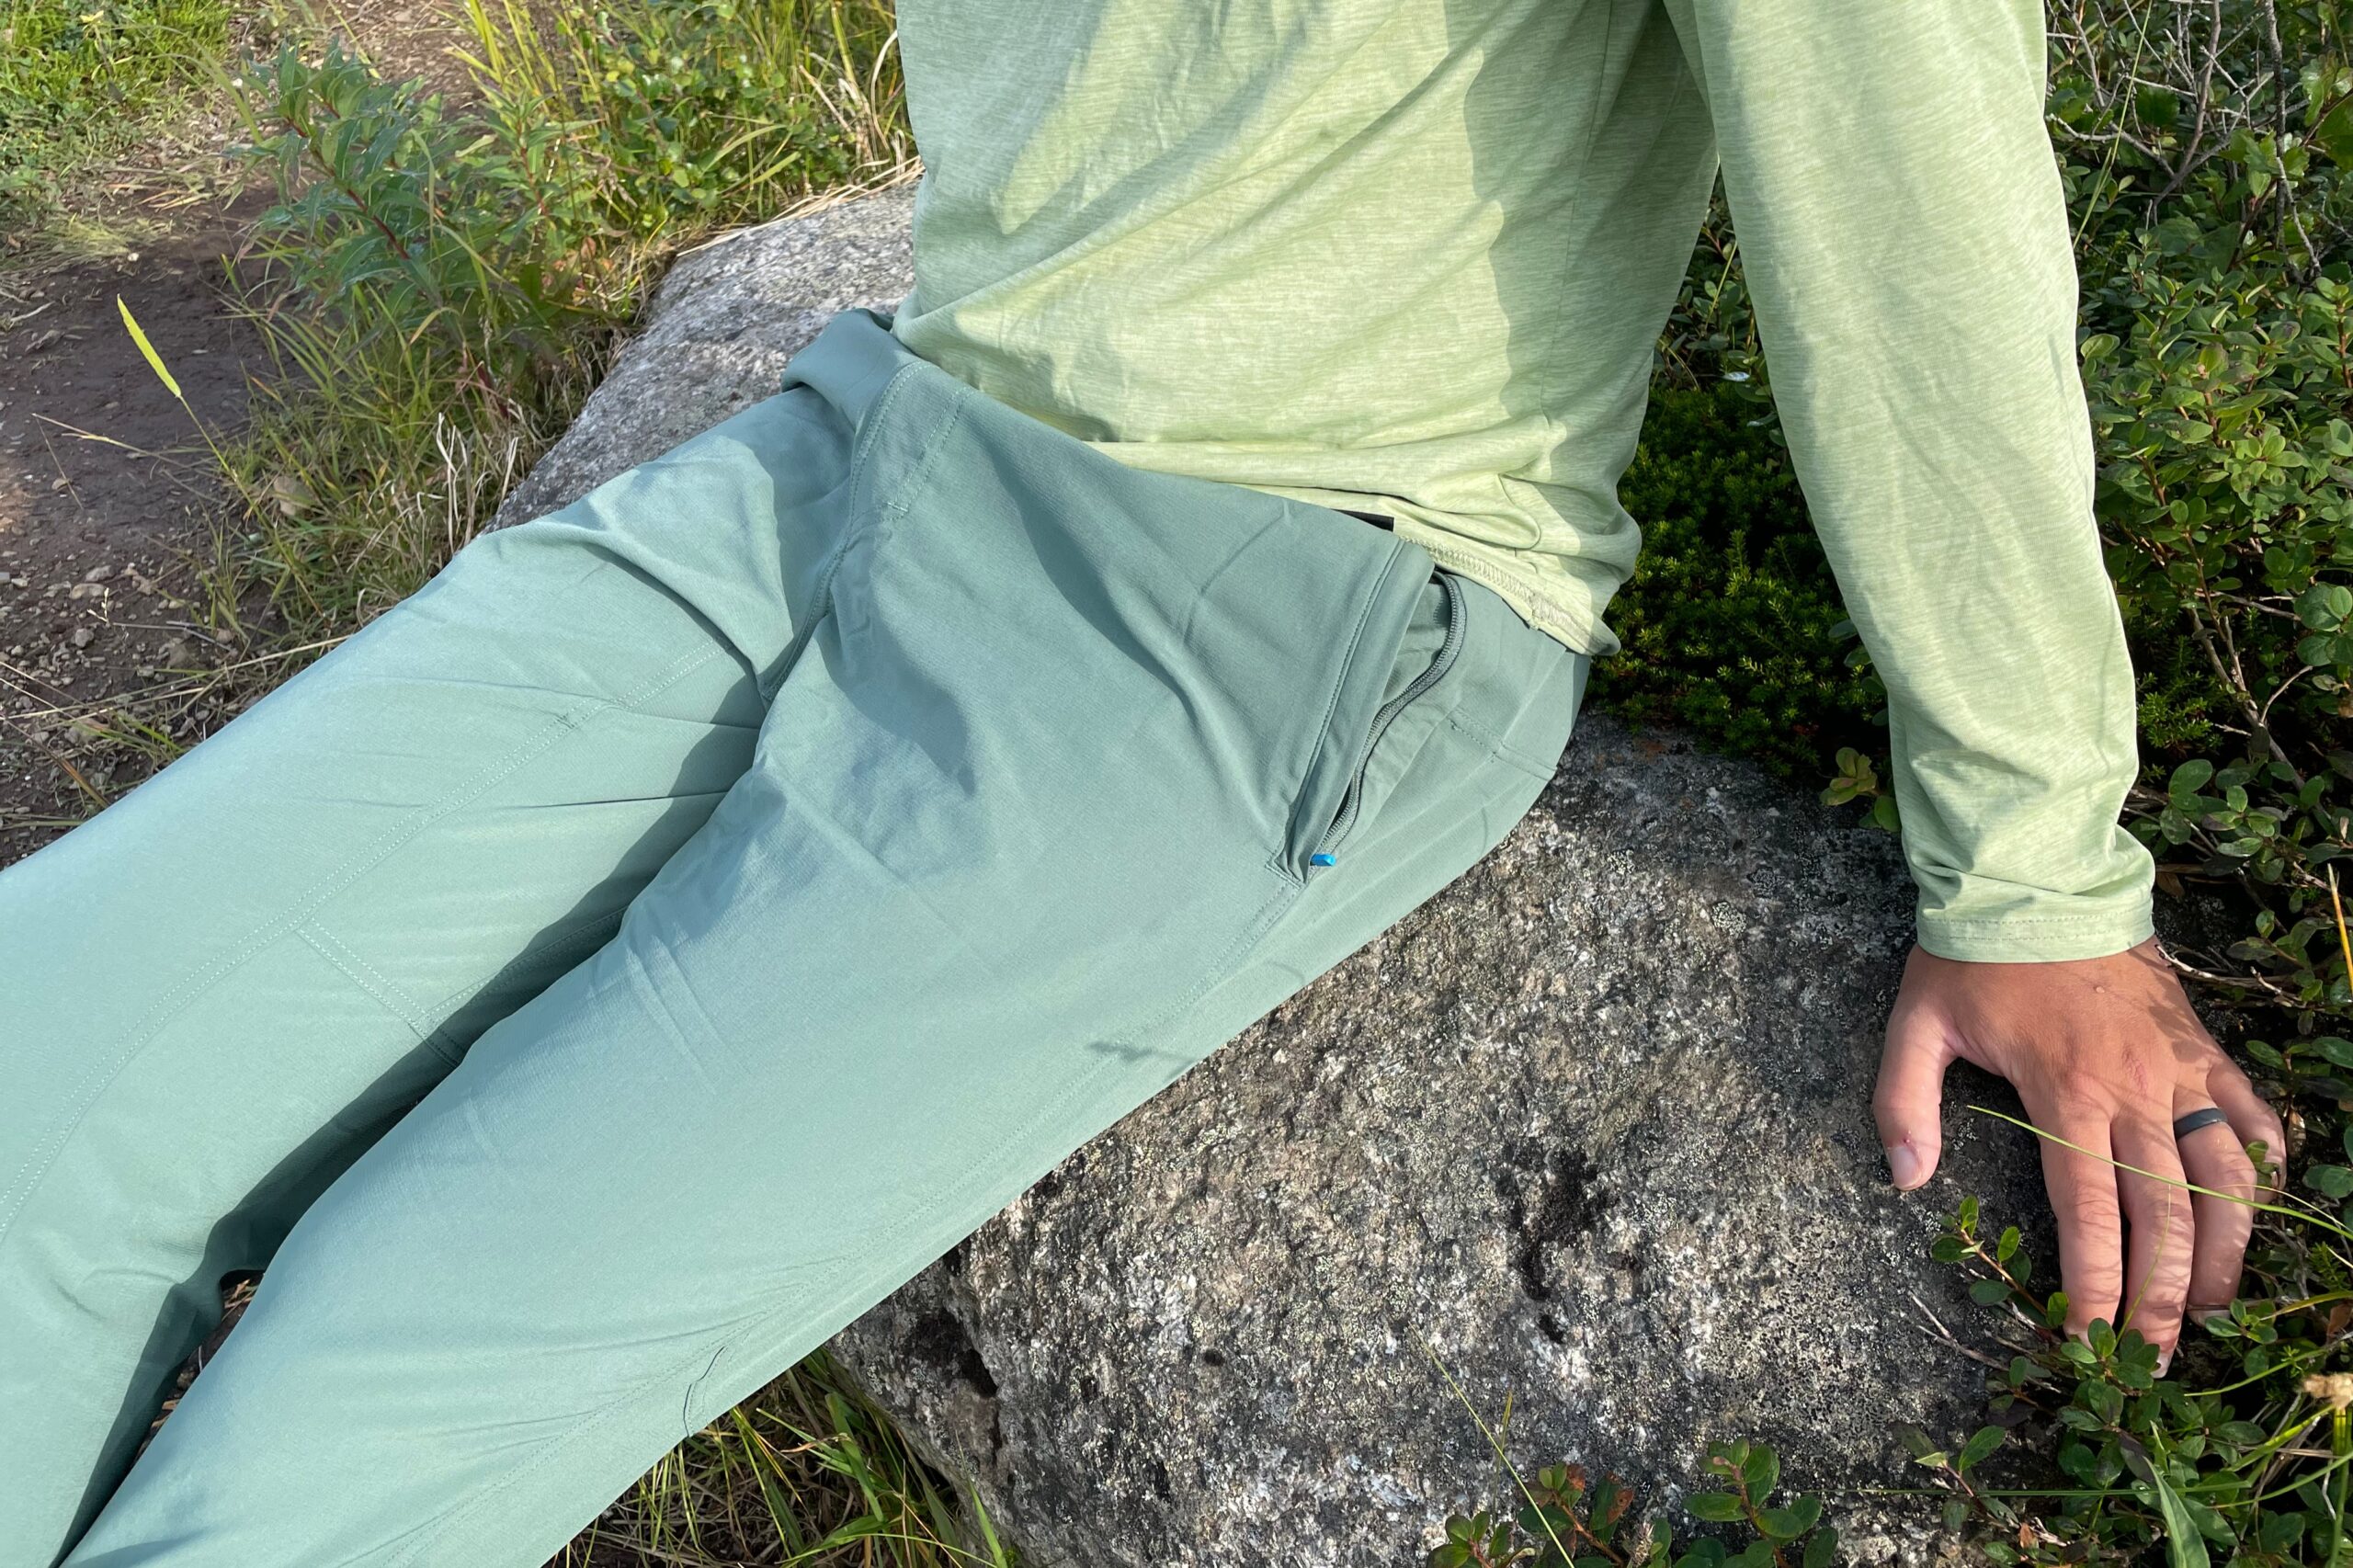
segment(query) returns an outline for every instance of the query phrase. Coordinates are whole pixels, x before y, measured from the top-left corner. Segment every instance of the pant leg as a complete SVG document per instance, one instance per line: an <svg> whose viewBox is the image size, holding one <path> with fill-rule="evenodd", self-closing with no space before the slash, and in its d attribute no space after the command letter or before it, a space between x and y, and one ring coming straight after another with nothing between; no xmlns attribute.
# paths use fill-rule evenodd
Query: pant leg
<svg viewBox="0 0 2353 1568"><path fill-rule="evenodd" d="M0 877L0 1564L34 1568L54 1562L122 1473L171 1373L217 1320L220 1276L266 1265L295 1216L354 1156L439 1079L479 1031L610 937L628 901L707 817L748 763L766 698L796 644L850 454L845 428L808 392L764 403L556 515L472 542L432 583L87 824Z"/></svg>
<svg viewBox="0 0 2353 1568"><path fill-rule="evenodd" d="M279 1250L245 1317L71 1558L75 1568L527 1568L542 1561L669 1447L781 1370L1176 1075L1257 1012L1435 891L1492 843L1531 801L1564 736L1582 667L1482 588L1442 581L1418 549L1354 520L1233 489L1134 473L918 370L870 407L844 388L881 330L828 327L832 392L862 409L861 473L845 500L850 539L808 647L778 692L749 767L698 834L654 878L611 942L492 1028L463 1062L314 1203Z"/></svg>

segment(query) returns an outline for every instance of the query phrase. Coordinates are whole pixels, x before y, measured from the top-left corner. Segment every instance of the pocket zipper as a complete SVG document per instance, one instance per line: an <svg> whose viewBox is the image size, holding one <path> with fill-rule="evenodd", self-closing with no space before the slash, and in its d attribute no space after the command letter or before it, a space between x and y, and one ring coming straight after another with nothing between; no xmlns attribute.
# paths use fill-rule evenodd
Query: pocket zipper
<svg viewBox="0 0 2353 1568"><path fill-rule="evenodd" d="M1459 653L1465 634L1460 587L1451 574L1441 571L1436 575L1447 599L1447 626L1443 642L1430 664L1400 692L1379 708L1372 718L1369 734L1334 819L1318 842L1308 861L1311 869L1327 868L1336 863L1337 851L1355 825L1360 809L1364 778L1371 758L1391 722L1406 708L1441 679Z"/></svg>

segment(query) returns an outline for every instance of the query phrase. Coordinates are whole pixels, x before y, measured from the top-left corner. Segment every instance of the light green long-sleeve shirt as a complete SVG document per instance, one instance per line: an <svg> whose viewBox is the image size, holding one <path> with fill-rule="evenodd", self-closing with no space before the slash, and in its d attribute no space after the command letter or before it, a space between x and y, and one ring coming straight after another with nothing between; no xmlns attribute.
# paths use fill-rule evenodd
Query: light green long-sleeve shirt
<svg viewBox="0 0 2353 1568"><path fill-rule="evenodd" d="M1134 463L1398 517L1399 529L1580 651L1615 649L1603 612L1640 542L1615 489L1636 443L1656 337L1678 288L1720 164L1796 471L1846 599L1890 694L1893 776L1926 949L1956 959L2041 960L2112 953L2148 935L2151 859L2116 821L2135 767L2133 682L2092 520L2093 457L2075 350L2075 283L2062 192L2041 116L2045 38L2036 0L900 0L910 112L926 171L915 208L915 287L894 318L904 344L990 395Z"/></svg>

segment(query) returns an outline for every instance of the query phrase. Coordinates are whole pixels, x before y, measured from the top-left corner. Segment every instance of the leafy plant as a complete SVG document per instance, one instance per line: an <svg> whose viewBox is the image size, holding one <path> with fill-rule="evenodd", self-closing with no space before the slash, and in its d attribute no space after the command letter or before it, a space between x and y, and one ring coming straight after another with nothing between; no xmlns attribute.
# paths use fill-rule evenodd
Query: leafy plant
<svg viewBox="0 0 2353 1568"><path fill-rule="evenodd" d="M586 1568L620 1562L715 1568L720 1564L778 1562L813 1568L1011 1568L1016 1559L976 1499L962 1495L912 1451L889 1417L844 1377L826 1353L820 1351L675 1449L551 1563L549 1568Z"/></svg>
<svg viewBox="0 0 2353 1568"><path fill-rule="evenodd" d="M1704 387L1663 386L1653 393L1641 448L1620 488L1624 506L1643 521L1645 540L1631 579L1609 611L1623 649L1594 667L1592 699L1630 720L1680 724L1723 748L1756 757L1786 776L1810 777L1837 748L1884 749L1884 733L1876 719L1886 701L1852 633L1784 452L1745 391L1720 381Z"/></svg>
<svg viewBox="0 0 2353 1568"><path fill-rule="evenodd" d="M2327 1207L2296 1198L2268 1205L2250 1261L2266 1291L2243 1298L2205 1324L2206 1345L2188 1339L2181 1352L2205 1386L2157 1376L2156 1353L2136 1332L2097 1321L2085 1340L2063 1335L2064 1294L2036 1298L2017 1228L1986 1237L1975 1199L1966 1200L1936 1244L1936 1256L1976 1274L1971 1293L1981 1304L1999 1309L2015 1346L2006 1367L1989 1381L1994 1421L1955 1456L1913 1434L1915 1451L1949 1494L1948 1521L1989 1526L1982 1550L1995 1563L2126 1562L2160 1548L2177 1568L2223 1559L2246 1567L2342 1562L2353 1549L2348 1483L2353 1480L2353 1375L2342 1370L2353 1309L2347 1231L2335 1205L2353 1190L2353 1171L2325 1165L2307 1170L2304 1185L2332 1199ZM2006 1429L2047 1430L2062 1481L2048 1488L1995 1489L1972 1481L1971 1455L1989 1455Z"/></svg>
<svg viewBox="0 0 2353 1568"><path fill-rule="evenodd" d="M910 165L888 6L880 0L621 0L540 8L475 0L468 7L474 98L457 109L416 81L392 81L333 41L315 53L296 40L236 76L247 138L237 155L278 195L257 228L252 314L278 366L230 464L249 506L222 553L228 569L213 597L233 607L266 602L292 642L332 639L419 585L490 517L509 486L578 410L672 249L723 225L771 217L848 182L900 178Z"/></svg>
<svg viewBox="0 0 2353 1568"><path fill-rule="evenodd" d="M1672 1525L1661 1517L1646 1530L1627 1528L1634 1495L1614 1476L1590 1483L1584 1469L1574 1465L1546 1467L1523 1490L1524 1503L1506 1519L1489 1510L1449 1517L1444 1542L1428 1554L1429 1568L1824 1568L1836 1560L1836 1531L1822 1523L1821 1500L1802 1494L1777 1502L1780 1462L1773 1449L1746 1441L1711 1446L1704 1466L1722 1489L1694 1493L1685 1502L1689 1515L1704 1523L1734 1527L1744 1540L1736 1546L1714 1536L1699 1536L1677 1551Z"/></svg>

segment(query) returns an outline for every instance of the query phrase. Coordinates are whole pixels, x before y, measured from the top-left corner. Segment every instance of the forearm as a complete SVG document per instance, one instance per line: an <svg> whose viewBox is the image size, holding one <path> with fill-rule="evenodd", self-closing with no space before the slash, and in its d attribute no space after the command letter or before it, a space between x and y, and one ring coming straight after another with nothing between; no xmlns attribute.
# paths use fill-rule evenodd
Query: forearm
<svg viewBox="0 0 2353 1568"><path fill-rule="evenodd" d="M1793 461L1847 605L1889 691L1893 781L1919 899L1920 941L1932 953L1964 960L2058 960L2117 953L2148 935L2149 857L2116 822L2136 770L2132 675L2093 522L2091 437L2075 355L2075 285L2063 204L2040 112L2042 51L2040 7L2009 0L1970 6L1827 0L1769 7L1693 0L1678 18L1716 119L1725 184Z"/></svg>

